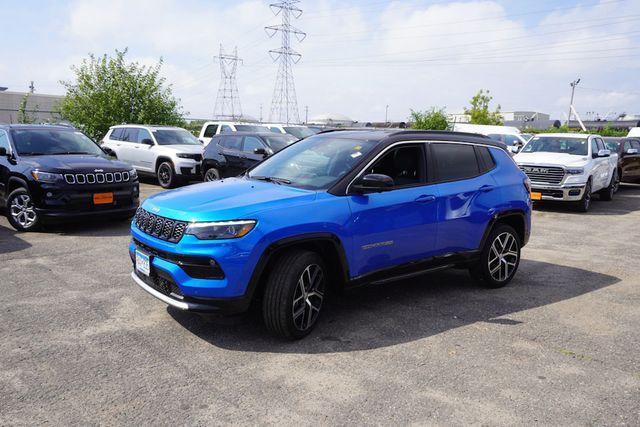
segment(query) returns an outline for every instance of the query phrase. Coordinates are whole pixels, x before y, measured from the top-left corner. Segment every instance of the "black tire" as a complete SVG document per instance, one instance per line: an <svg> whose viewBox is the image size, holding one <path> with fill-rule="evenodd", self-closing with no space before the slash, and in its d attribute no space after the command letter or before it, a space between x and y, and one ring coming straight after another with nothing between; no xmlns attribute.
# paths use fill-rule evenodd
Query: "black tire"
<svg viewBox="0 0 640 427"><path fill-rule="evenodd" d="M156 173L157 179L160 186L166 189L174 188L177 185L178 181L174 168L171 162L166 161L160 163L157 168Z"/></svg>
<svg viewBox="0 0 640 427"><path fill-rule="evenodd" d="M472 278L483 287L492 288L499 288L505 286L512 280L516 273L520 262L521 246L520 238L514 229L508 225L499 223L494 227L489 235L481 252L479 261L470 267L469 272Z"/></svg>
<svg viewBox="0 0 640 427"><path fill-rule="evenodd" d="M28 190L24 188L18 188L11 192L8 197L6 203L6 215L9 222L15 230L26 232L38 230L40 228L42 221L40 216L36 210Z"/></svg>
<svg viewBox="0 0 640 427"><path fill-rule="evenodd" d="M618 173L614 171L614 173L608 186L600 191L600 199L606 201L612 201L615 193L617 190L617 179Z"/></svg>
<svg viewBox="0 0 640 427"><path fill-rule="evenodd" d="M322 258L314 252L303 250L293 250L282 255L276 262L267 280L262 306L263 319L269 332L277 336L292 340L302 338L310 333L316 324L320 314L325 293L327 272ZM294 310L301 314L295 315ZM302 287L300 283L302 279Z"/></svg>
<svg viewBox="0 0 640 427"><path fill-rule="evenodd" d="M587 213L591 205L592 195L591 191L592 185L590 179L585 186L585 190L582 197L580 201L575 202L575 207L578 212Z"/></svg>
<svg viewBox="0 0 640 427"><path fill-rule="evenodd" d="M204 182L219 180L220 179L220 175L219 171L215 168L211 167L213 168L208 168L203 177Z"/></svg>

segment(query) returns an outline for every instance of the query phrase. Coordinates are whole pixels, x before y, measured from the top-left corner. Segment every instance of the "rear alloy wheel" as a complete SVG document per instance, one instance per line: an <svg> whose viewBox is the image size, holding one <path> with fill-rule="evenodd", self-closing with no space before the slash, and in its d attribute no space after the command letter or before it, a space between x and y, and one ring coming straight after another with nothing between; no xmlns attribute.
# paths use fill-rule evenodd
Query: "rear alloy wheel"
<svg viewBox="0 0 640 427"><path fill-rule="evenodd" d="M157 176L158 182L162 187L166 189L173 188L177 182L177 178L174 171L173 166L170 162L163 162L158 166L157 171Z"/></svg>
<svg viewBox="0 0 640 427"><path fill-rule="evenodd" d="M576 202L576 209L580 212L586 213L589 209L591 204L592 194L592 185L590 179L586 184L582 198L580 201Z"/></svg>
<svg viewBox="0 0 640 427"><path fill-rule="evenodd" d="M206 172L204 176L204 181L213 181L218 180L220 179L220 175L217 169L213 168L209 168Z"/></svg>
<svg viewBox="0 0 640 427"><path fill-rule="evenodd" d="M614 195L617 190L618 174L619 173L615 172L614 173L608 186L602 190L601 189L600 196L601 200L607 201L611 201L613 199Z"/></svg>
<svg viewBox="0 0 640 427"><path fill-rule="evenodd" d="M324 299L326 286L326 270L322 258L314 252L299 250L293 250L279 258L267 280L263 302L263 315L266 327L272 334L289 339L298 339L308 335L316 324L319 317Z"/></svg>
<svg viewBox="0 0 640 427"><path fill-rule="evenodd" d="M34 231L40 226L40 218L36 210L30 195L28 191L22 187L12 192L7 199L7 217L11 225L18 231Z"/></svg>
<svg viewBox="0 0 640 427"><path fill-rule="evenodd" d="M471 277L485 287L492 288L498 288L507 285L513 278L518 268L520 259L520 238L511 226L504 224L498 224L490 234L480 255L480 260L470 268Z"/></svg>

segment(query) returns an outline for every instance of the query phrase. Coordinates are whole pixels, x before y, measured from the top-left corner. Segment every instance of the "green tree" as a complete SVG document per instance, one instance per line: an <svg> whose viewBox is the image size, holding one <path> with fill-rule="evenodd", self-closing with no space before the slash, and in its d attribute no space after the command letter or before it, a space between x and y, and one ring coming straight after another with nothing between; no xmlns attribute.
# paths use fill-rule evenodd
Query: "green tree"
<svg viewBox="0 0 640 427"><path fill-rule="evenodd" d="M424 112L411 110L411 119L412 123L411 127L414 129L435 130L446 130L448 127L446 112L444 108L437 108L433 107L429 110Z"/></svg>
<svg viewBox="0 0 640 427"><path fill-rule="evenodd" d="M26 94L22 99L19 105L18 112L18 123L25 124L35 123L36 119L35 114L38 110L40 106L36 105L33 110L34 115L31 115L28 109L28 104L29 94Z"/></svg>
<svg viewBox="0 0 640 427"><path fill-rule="evenodd" d="M486 125L503 125L502 117L500 113L500 105L498 105L495 111L491 112L489 109L489 105L493 98L490 94L490 91L481 89L470 101L471 108L465 110L465 114L470 115L470 123Z"/></svg>
<svg viewBox="0 0 640 427"><path fill-rule="evenodd" d="M172 93L171 86L165 86L165 79L159 75L163 61L161 57L156 66L145 66L134 62L126 63L127 48L123 51L115 50L115 56L111 57L105 54L101 57L96 57L92 54L79 65L71 67L75 74L75 81L61 81L66 89L66 95L60 106L61 117L77 126L96 140L104 136L110 126L122 123L156 124L180 126L184 124L181 107Z"/></svg>

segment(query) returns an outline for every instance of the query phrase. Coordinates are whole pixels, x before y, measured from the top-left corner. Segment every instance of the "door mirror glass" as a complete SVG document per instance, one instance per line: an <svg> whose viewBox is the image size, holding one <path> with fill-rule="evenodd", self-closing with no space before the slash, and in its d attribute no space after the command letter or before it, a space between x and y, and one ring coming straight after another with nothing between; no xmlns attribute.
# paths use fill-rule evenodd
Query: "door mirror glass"
<svg viewBox="0 0 640 427"><path fill-rule="evenodd" d="M351 188L357 193L364 193L379 192L388 191L393 188L395 184L393 179L387 175L381 174L367 174L354 184Z"/></svg>
<svg viewBox="0 0 640 427"><path fill-rule="evenodd" d="M141 140L141 143L146 145L153 146L154 144L152 140L148 138L146 138Z"/></svg>
<svg viewBox="0 0 640 427"><path fill-rule="evenodd" d="M508 149L511 152L515 154L519 152L520 151L520 147L516 145L512 145L514 146L509 146Z"/></svg>
<svg viewBox="0 0 640 427"><path fill-rule="evenodd" d="M638 149L632 148L628 149L626 151L627 156L628 155L633 155L638 154Z"/></svg>
<svg viewBox="0 0 640 427"><path fill-rule="evenodd" d="M598 152L597 156L600 157L609 157L611 152L607 149L600 149Z"/></svg>
<svg viewBox="0 0 640 427"><path fill-rule="evenodd" d="M254 154L259 155L263 155L265 158L267 155L267 151L263 148L255 148L254 150Z"/></svg>

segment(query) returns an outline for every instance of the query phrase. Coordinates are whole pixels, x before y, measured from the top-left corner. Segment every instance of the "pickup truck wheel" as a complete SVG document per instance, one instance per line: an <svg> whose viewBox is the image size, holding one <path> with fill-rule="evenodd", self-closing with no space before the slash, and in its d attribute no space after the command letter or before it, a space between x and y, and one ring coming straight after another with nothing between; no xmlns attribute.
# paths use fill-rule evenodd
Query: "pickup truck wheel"
<svg viewBox="0 0 640 427"><path fill-rule="evenodd" d="M218 170L214 168L209 168L205 173L204 177L204 181L213 181L218 180L220 179L220 175Z"/></svg>
<svg viewBox="0 0 640 427"><path fill-rule="evenodd" d="M279 258L270 274L266 284L262 310L265 324L270 333L286 339L299 339L309 334L317 322L322 308L326 286L326 269L322 258L314 252L302 250L293 250Z"/></svg>
<svg viewBox="0 0 640 427"><path fill-rule="evenodd" d="M482 286L489 288L499 288L508 284L514 276L519 266L521 244L519 236L511 226L504 224L499 224L490 233L481 252L479 261L469 269L471 277L475 280Z"/></svg>
<svg viewBox="0 0 640 427"><path fill-rule="evenodd" d="M618 173L614 172L611 179L610 183L607 187L600 191L600 196L601 200L607 201L611 201L613 199L614 195L617 190L617 179Z"/></svg>
<svg viewBox="0 0 640 427"><path fill-rule="evenodd" d="M158 181L161 187L166 189L173 188L177 183L177 178L173 166L170 162L163 162L158 165L156 173Z"/></svg>
<svg viewBox="0 0 640 427"><path fill-rule="evenodd" d="M591 181L588 181L585 187L583 196L581 200L577 202L575 206L577 211L585 213L590 209L592 195L591 190L592 188Z"/></svg>
<svg viewBox="0 0 640 427"><path fill-rule="evenodd" d="M7 218L10 224L18 231L36 231L40 226L40 217L35 208L34 204L28 191L22 187L12 191L8 197L6 205L7 209Z"/></svg>

